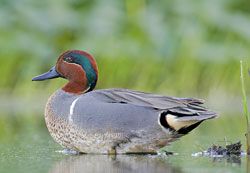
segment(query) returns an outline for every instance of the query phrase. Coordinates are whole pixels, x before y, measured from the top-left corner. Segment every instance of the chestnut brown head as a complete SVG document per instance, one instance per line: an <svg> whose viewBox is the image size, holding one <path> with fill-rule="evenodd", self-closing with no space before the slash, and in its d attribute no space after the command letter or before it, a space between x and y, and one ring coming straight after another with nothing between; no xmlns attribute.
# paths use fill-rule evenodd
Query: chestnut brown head
<svg viewBox="0 0 250 173"><path fill-rule="evenodd" d="M40 81L44 80L57 78L60 77L68 79L69 81L63 88L64 91L72 93L78 93L87 92L92 90L95 88L98 78L98 70L96 62L93 56L92 57L89 53L79 50L71 50L65 52L61 55L59 57L57 61L56 66L52 67L49 71L32 79L34 81Z"/></svg>

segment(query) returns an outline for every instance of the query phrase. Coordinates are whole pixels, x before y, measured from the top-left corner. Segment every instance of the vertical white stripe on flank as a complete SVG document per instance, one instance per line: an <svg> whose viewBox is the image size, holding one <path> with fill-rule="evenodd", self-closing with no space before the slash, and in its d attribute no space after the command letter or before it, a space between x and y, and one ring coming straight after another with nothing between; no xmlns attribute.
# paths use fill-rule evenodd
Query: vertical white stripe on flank
<svg viewBox="0 0 250 173"><path fill-rule="evenodd" d="M77 100L78 102L79 97L73 101L70 107L70 111L69 116L68 118L69 122L73 122L73 121L72 117L74 112L74 108L76 104Z"/></svg>

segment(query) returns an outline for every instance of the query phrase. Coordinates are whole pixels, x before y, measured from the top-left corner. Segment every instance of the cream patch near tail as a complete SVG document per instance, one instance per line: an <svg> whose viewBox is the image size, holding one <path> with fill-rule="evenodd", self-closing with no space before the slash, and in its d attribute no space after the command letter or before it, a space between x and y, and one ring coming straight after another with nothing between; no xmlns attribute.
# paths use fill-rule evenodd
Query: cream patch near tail
<svg viewBox="0 0 250 173"><path fill-rule="evenodd" d="M170 127L171 127L175 130L177 131L181 129L182 128L187 127L199 122L199 120L189 120L185 121L181 120L183 121L178 120L178 117L170 114L167 114L165 118L166 118L166 120Z"/></svg>

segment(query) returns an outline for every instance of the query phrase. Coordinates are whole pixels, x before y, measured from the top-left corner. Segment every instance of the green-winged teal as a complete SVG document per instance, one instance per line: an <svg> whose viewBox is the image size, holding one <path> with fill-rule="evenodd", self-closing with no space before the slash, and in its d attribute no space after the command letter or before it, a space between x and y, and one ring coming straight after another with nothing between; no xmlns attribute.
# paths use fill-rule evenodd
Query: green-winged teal
<svg viewBox="0 0 250 173"><path fill-rule="evenodd" d="M45 111L45 120L49 131L52 137L60 144L68 149L84 153L120 154L129 153L154 153L160 148L186 134L198 126L202 121L216 117L216 114L202 106L203 101L199 99L170 97L159 95L124 89L108 89L94 90L98 77L98 71L95 59L89 54L83 51L77 50L70 50L62 54L57 61L56 65L48 72L31 79L34 81L38 81L60 77L70 80L63 88L56 91L48 100Z"/></svg>

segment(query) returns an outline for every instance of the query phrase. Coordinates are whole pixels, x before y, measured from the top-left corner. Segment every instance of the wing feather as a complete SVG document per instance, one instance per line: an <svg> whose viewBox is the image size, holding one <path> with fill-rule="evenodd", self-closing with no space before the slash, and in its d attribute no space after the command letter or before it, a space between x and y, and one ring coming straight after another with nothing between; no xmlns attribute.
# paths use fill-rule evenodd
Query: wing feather
<svg viewBox="0 0 250 173"><path fill-rule="evenodd" d="M95 92L97 93L101 100L103 100L107 102L118 103L124 103L156 109L162 111L170 111L174 113L186 116L191 115L198 114L196 115L210 114L208 115L215 114L215 113L209 110L203 106L204 102L203 100L194 98L183 98L171 97L154 94L137 91L125 89L105 89L101 90L96 90Z"/></svg>

